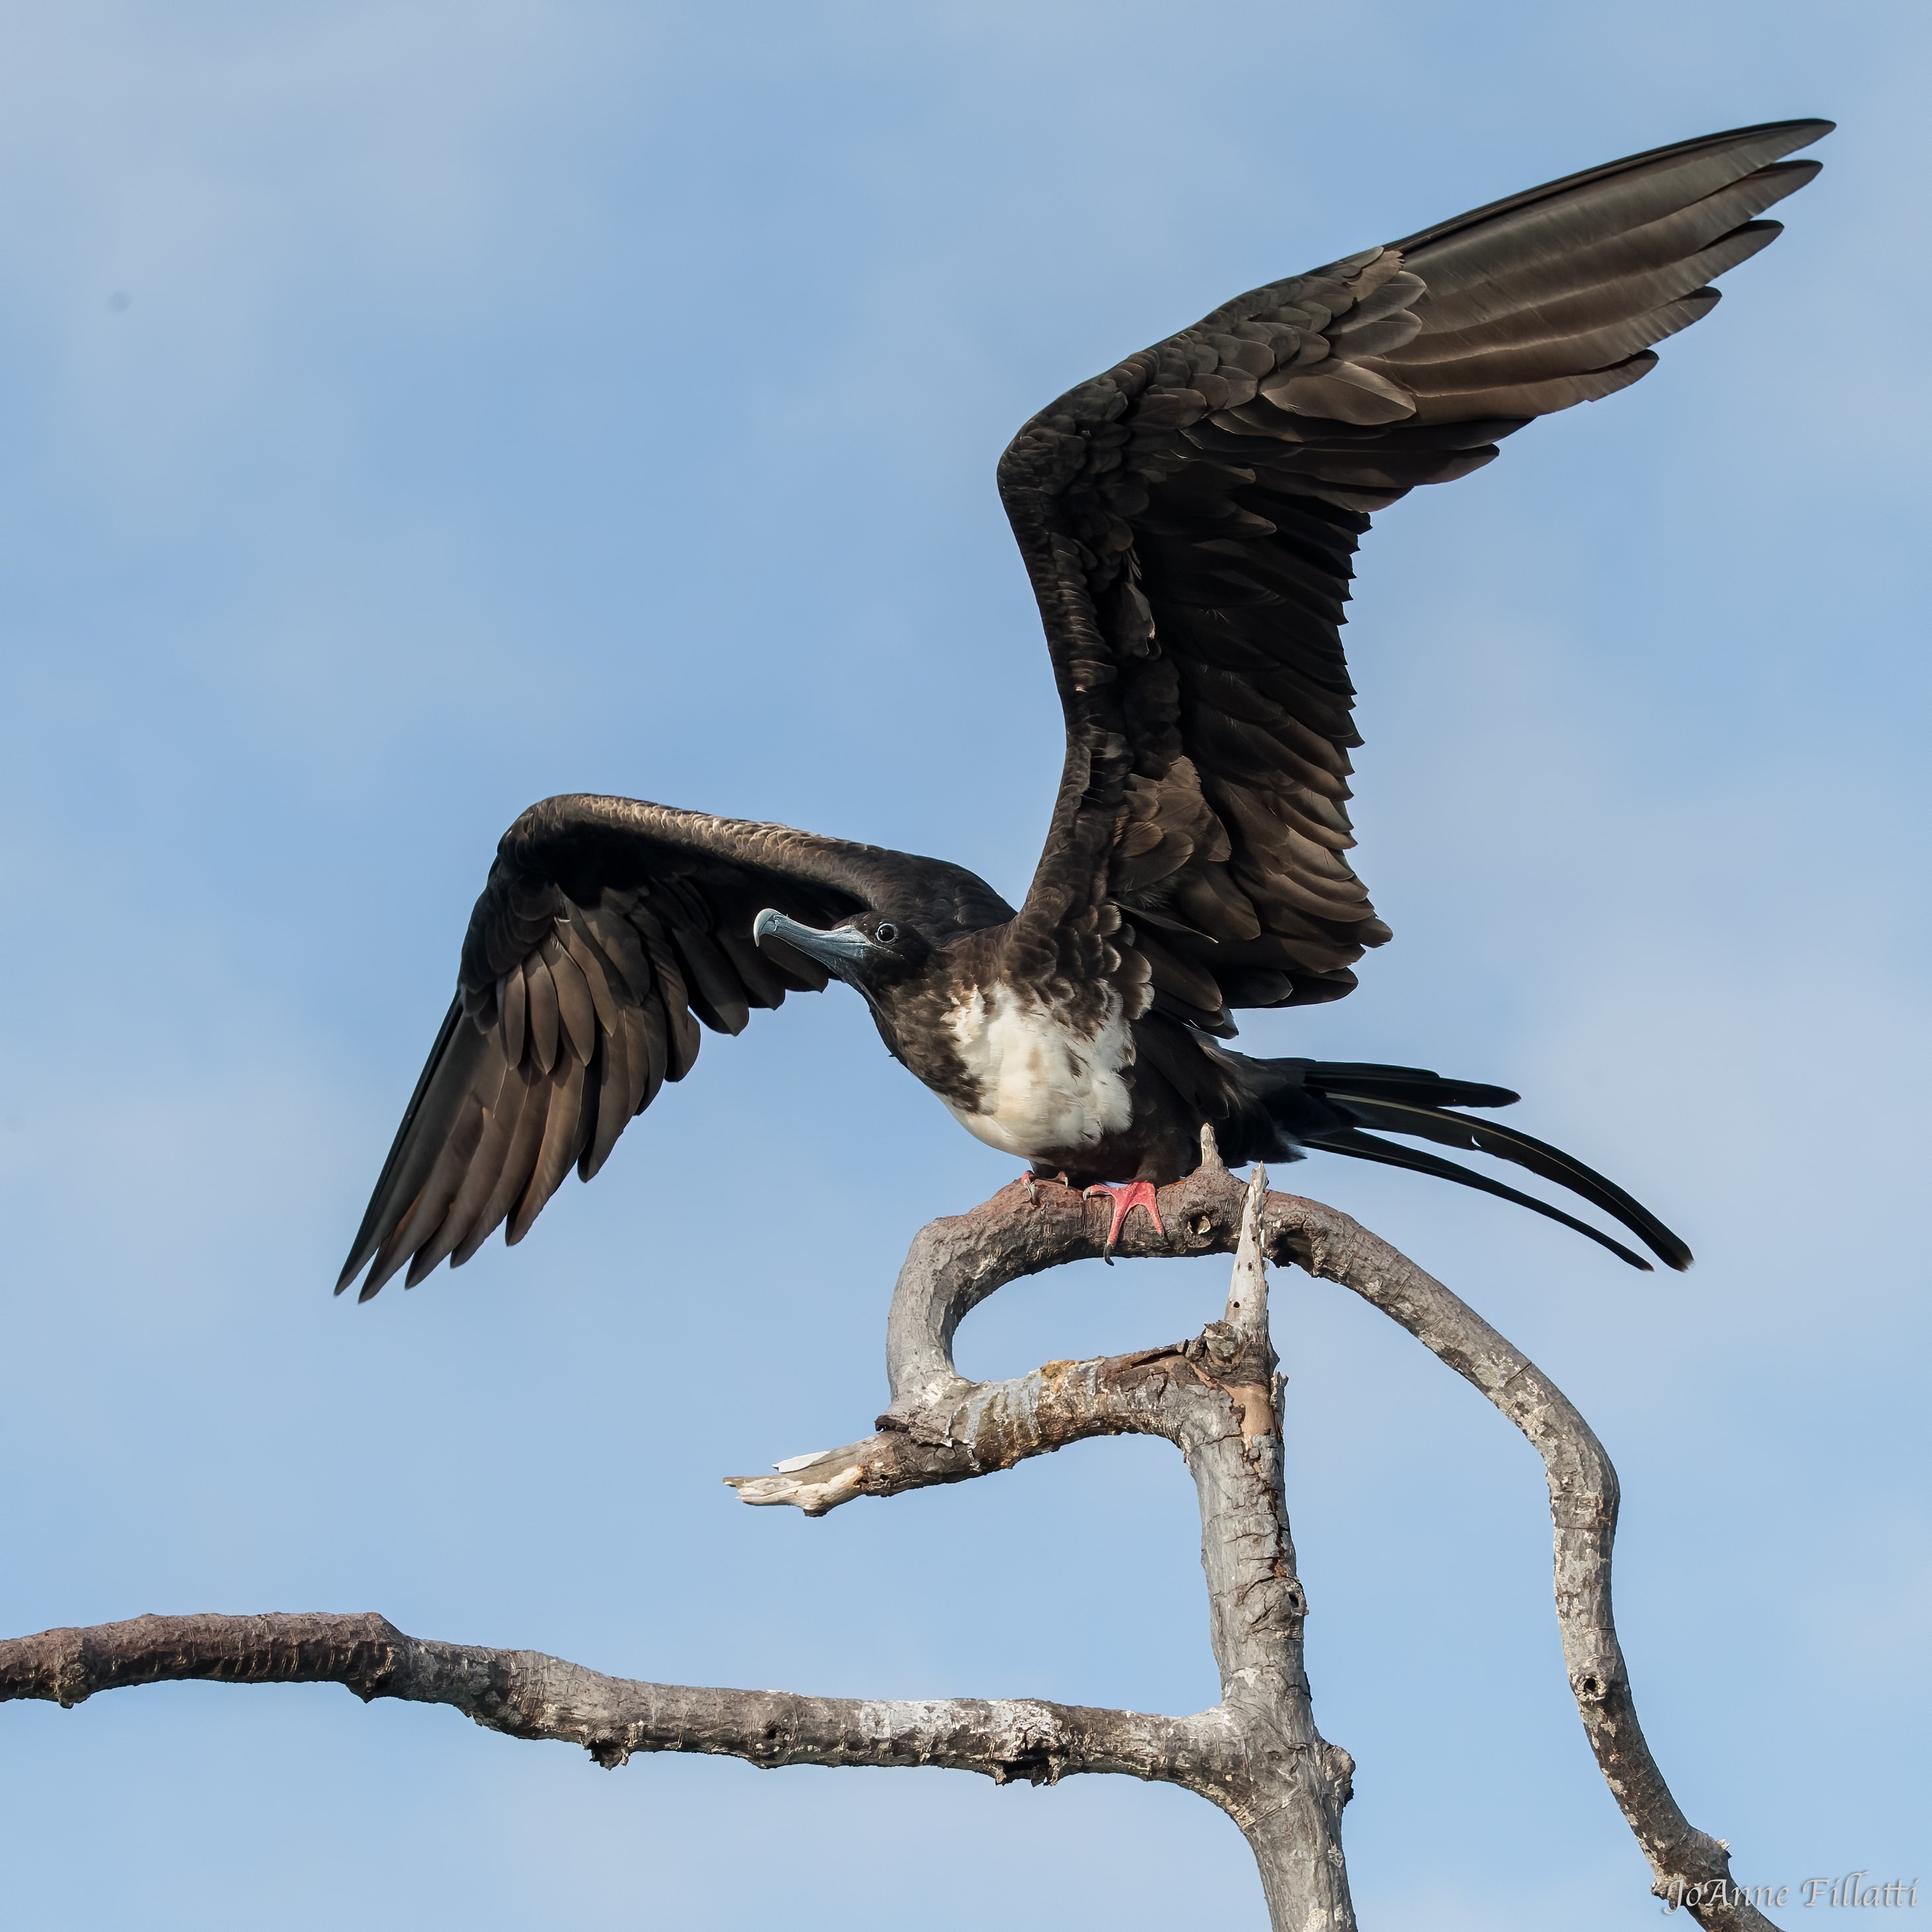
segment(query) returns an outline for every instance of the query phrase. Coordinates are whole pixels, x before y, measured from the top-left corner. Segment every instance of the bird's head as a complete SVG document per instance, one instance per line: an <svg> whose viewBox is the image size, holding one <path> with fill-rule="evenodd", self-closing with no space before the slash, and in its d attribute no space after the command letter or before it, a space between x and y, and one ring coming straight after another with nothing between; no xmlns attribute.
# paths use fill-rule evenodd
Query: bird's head
<svg viewBox="0 0 1932 1932"><path fill-rule="evenodd" d="M810 958L871 999L920 974L932 957L932 942L908 922L870 912L859 914L828 929L814 928L768 908L758 914L752 927L754 940L776 940Z"/></svg>

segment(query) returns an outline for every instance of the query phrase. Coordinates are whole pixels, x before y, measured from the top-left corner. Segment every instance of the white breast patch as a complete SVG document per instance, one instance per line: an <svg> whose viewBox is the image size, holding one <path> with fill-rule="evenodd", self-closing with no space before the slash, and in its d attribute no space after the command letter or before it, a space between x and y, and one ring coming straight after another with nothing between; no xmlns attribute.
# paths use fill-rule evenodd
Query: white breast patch
<svg viewBox="0 0 1932 1932"><path fill-rule="evenodd" d="M1129 1126L1132 1102L1121 1072L1134 1061L1133 1042L1117 996L1110 994L1103 1024L1091 1036L1066 1028L1046 1007L1006 986L997 986L989 995L977 990L946 1016L959 1055L976 1087L976 1104L970 1108L946 1101L949 1110L976 1138L1005 1153L1026 1160L1069 1154Z"/></svg>

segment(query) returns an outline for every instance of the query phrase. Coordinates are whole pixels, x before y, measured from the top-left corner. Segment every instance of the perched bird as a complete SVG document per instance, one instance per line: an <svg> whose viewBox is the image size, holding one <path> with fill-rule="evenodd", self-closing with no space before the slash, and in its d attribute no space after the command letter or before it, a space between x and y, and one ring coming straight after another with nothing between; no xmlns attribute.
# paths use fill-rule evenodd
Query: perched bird
<svg viewBox="0 0 1932 1932"><path fill-rule="evenodd" d="M1465 476L1532 418L1627 388L1655 364L1652 345L1702 317L1719 300L1710 284L1780 232L1760 214L1812 178L1818 164L1780 159L1830 130L1804 119L1712 135L1598 167L1245 295L1056 401L1023 427L1000 462L998 486L1038 598L1065 718L1066 761L1041 860L1018 911L974 874L940 860L614 796L560 796L531 807L506 832L470 920L452 1000L340 1276L368 1298L406 1264L408 1282L469 1258L500 1223L518 1241L573 1165L588 1180L628 1121L693 1066L703 1026L736 1034L751 1011L838 977L864 997L887 1048L976 1138L1050 1175L1115 1193L1115 1221L1196 1164L1204 1124L1232 1164L1319 1149L1454 1179L1562 1220L1641 1268L1649 1264L1582 1220L1386 1133L1501 1156L1591 1203L1681 1269L1687 1246L1629 1195L1554 1147L1454 1110L1508 1105L1515 1094L1402 1066L1250 1058L1227 1049L1234 1010L1326 1002L1354 988L1353 962L1390 937L1347 860L1352 693L1340 638L1352 556L1371 517L1414 487Z"/></svg>

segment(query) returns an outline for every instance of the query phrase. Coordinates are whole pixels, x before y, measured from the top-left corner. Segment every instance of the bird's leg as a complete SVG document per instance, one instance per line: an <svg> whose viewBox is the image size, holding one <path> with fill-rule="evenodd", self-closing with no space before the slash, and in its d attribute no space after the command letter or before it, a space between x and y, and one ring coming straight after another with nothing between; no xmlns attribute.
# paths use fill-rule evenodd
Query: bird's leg
<svg viewBox="0 0 1932 1932"><path fill-rule="evenodd" d="M1138 1180L1122 1186L1096 1184L1083 1190L1083 1198L1100 1194L1111 1198L1113 1204L1112 1219L1104 1246L1103 1257L1111 1266L1115 1240L1127 1216L1136 1206L1144 1209L1153 1220L1157 1232L1166 1234L1160 1216L1155 1190L1150 1183Z"/></svg>

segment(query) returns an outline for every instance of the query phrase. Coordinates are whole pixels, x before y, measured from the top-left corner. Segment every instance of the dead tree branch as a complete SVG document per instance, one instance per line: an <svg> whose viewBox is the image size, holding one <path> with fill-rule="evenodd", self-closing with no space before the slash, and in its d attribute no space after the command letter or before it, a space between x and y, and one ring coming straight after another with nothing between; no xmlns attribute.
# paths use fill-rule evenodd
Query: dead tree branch
<svg viewBox="0 0 1932 1932"><path fill-rule="evenodd" d="M1078 1772L1114 1772L1148 1778L1168 1777L1196 1754L1196 1721L1023 1700L947 1700L894 1701L810 1697L776 1692L667 1685L614 1678L539 1652L472 1646L410 1637L376 1614L148 1616L83 1630L62 1629L0 1643L0 1700L38 1699L70 1707L101 1690L164 1681L342 1684L366 1702L380 1697L452 1706L484 1726L514 1737L578 1744L608 1768L640 1752L674 1751L735 1756L766 1768L789 1765L936 1766L1041 1784Z"/></svg>
<svg viewBox="0 0 1932 1932"><path fill-rule="evenodd" d="M1533 1363L1443 1285L1342 1213L1300 1197L1269 1193L1260 1212L1260 1252L1350 1288L1396 1322L1492 1402L1527 1437L1546 1466L1555 1534L1556 1606L1570 1683L1600 1768L1652 1868L1654 1893L1680 1902L1713 1932L1755 1932L1772 1926L1731 1884L1727 1845L1690 1825L1663 1778L1640 1727L1611 1611L1611 1555L1619 1498L1614 1468L1584 1418ZM734 1480L747 1502L794 1504L816 1515L850 1499L985 1474L1093 1434L1132 1431L1168 1436L1202 1480L1188 1430L1154 1416L1148 1390L1174 1351L1051 1367L1009 1382L974 1384L958 1375L951 1348L959 1323L972 1308L1012 1279L1102 1252L1106 1214L1070 1190L1014 1184L970 1215L932 1222L916 1238L897 1285L888 1326L888 1376L894 1400L872 1438L808 1459L794 1458L776 1477ZM1125 1256L1225 1251L1238 1239L1244 1193L1210 1149L1200 1169L1159 1195L1163 1236L1145 1216L1130 1217L1115 1252ZM1219 1606L1208 1493L1203 1490L1204 1545L1212 1605ZM1230 1668L1216 1607L1216 1646L1227 1696Z"/></svg>
<svg viewBox="0 0 1932 1932"><path fill-rule="evenodd" d="M1244 1190L1216 1158L1190 1180L1160 1193L1162 1235L1148 1217L1129 1217L1118 1252L1146 1255L1239 1249L1226 1316L1191 1340L1128 1355L1046 1366L1010 1381L975 1384L957 1374L951 1340L964 1313L1012 1279L1102 1251L1112 1204L1090 1202L1072 1190L1016 1183L971 1215L931 1223L916 1239L896 1288L887 1334L892 1404L868 1441L789 1462L772 1478L729 1479L748 1503L793 1504L818 1515L854 1498L986 1474L1097 1434L1162 1436L1179 1448L1196 1481L1221 1705L1196 1720L1219 1726L1232 1749L1179 1781L1226 1810L1250 1839L1275 1924L1315 1932L1354 1932L1339 1826L1354 1766L1316 1731L1302 1656L1306 1606L1282 1499L1274 1355L1269 1340L1263 1250L1265 1174Z"/></svg>
<svg viewBox="0 0 1932 1932"><path fill-rule="evenodd" d="M374 1615L158 1617L0 1642L0 1696L76 1703L98 1690L164 1680L340 1682L360 1696L448 1704L507 1736L575 1742L608 1767L644 1751L731 1754L758 1765L932 1765L1040 1784L1079 1772L1112 1772L1183 1785L1228 1811L1255 1850L1274 1925L1304 1932L1354 1932L1339 1832L1353 1766L1316 1732L1302 1658L1306 1610L1283 1500L1275 1358L1269 1338L1264 1260L1298 1265L1361 1294L1476 1386L1526 1435L1546 1465L1555 1527L1556 1602L1570 1682L1601 1770L1653 1868L1654 1889L1722 1932L1770 1926L1730 1883L1727 1848L1688 1824L1663 1780L1638 1726L1610 1612L1610 1552L1618 1504L1615 1472L1582 1418L1532 1364L1442 1285L1340 1213L1230 1178L1208 1142L1202 1168L1159 1195L1162 1234L1144 1214L1130 1217L1115 1252L1146 1257L1237 1251L1226 1314L1188 1342L977 1384L958 1374L951 1344L970 1310L1012 1280L1102 1252L1109 1207L1062 1188L1016 1183L968 1215L933 1222L916 1238L896 1286L887 1332L890 1406L866 1440L785 1462L775 1476L730 1479L743 1500L821 1514L856 1498L972 1478L1098 1434L1157 1434L1179 1448L1196 1483L1220 1704L1176 1718L1019 1700L878 1701L655 1684L612 1678L547 1655L412 1639Z"/></svg>

